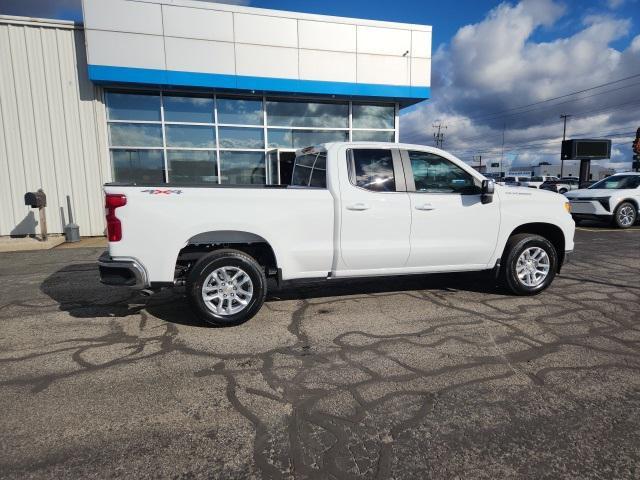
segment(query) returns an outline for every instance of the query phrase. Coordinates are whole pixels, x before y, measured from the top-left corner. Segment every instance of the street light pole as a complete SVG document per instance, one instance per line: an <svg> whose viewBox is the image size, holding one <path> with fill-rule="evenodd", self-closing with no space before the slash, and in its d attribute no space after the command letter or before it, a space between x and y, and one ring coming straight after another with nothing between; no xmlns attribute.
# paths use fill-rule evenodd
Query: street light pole
<svg viewBox="0 0 640 480"><path fill-rule="evenodd" d="M573 115L563 114L559 116L564 120L563 135L563 143L566 139L566 135L567 119ZM564 160L561 154L561 165L560 178L564 177L563 176L564 168Z"/></svg>

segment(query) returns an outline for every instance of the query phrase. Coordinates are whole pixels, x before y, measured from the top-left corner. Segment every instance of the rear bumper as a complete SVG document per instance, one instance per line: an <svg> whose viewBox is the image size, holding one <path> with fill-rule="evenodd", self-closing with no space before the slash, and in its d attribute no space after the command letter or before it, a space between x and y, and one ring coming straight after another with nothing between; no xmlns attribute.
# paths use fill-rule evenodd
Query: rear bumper
<svg viewBox="0 0 640 480"><path fill-rule="evenodd" d="M108 285L128 287L136 289L143 289L149 286L148 276L145 268L136 259L121 259L115 260L110 256L107 250L99 258L98 263L101 283Z"/></svg>

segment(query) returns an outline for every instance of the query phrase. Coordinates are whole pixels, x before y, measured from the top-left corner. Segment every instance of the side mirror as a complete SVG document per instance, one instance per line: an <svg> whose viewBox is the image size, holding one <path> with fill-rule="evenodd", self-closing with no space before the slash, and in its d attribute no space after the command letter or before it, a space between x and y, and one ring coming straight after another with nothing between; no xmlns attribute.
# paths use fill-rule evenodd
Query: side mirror
<svg viewBox="0 0 640 480"><path fill-rule="evenodd" d="M481 196L481 200L482 204L487 204L493 202L493 195L495 191L495 182L492 180L482 180Z"/></svg>

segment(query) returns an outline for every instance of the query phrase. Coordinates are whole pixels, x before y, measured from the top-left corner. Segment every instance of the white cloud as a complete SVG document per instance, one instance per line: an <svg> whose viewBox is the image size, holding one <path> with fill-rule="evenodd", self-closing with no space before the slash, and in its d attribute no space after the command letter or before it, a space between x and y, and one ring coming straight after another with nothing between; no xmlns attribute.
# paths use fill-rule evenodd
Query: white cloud
<svg viewBox="0 0 640 480"><path fill-rule="evenodd" d="M581 29L575 34L546 42L535 42L532 38L537 29L554 25L565 13L564 6L552 0L524 0L517 4L504 3L495 8L479 23L462 27L449 44L438 49L433 58L433 99L403 114L401 118L401 140L411 142L432 144L432 123L439 120L447 125L445 148L459 154L464 160L470 160L475 152L494 158L502 155L502 134L505 129L505 151L516 166L536 164L540 161L558 161L562 132L560 113L574 114L569 123L568 135L600 136L606 133L634 132L640 119L637 114L640 103L640 77L567 98L510 112L506 115L489 115L624 78L640 72L640 36L636 37L624 51L618 51L610 46L613 42L627 36L631 21L607 15L591 15L583 19ZM630 146L616 145L614 163L631 159L630 137L614 136L614 141L627 141Z"/></svg>
<svg viewBox="0 0 640 480"><path fill-rule="evenodd" d="M610 9L616 9L622 6L625 2L625 0L607 0L607 4Z"/></svg>

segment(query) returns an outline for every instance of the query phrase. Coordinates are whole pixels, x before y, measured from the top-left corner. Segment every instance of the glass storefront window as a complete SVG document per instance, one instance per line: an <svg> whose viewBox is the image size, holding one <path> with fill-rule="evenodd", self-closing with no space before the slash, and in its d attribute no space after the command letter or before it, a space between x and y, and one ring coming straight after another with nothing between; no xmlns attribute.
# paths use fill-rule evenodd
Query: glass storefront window
<svg viewBox="0 0 640 480"><path fill-rule="evenodd" d="M215 130L213 127L188 125L166 125L166 142L168 147L197 148L215 148L216 144L215 139Z"/></svg>
<svg viewBox="0 0 640 480"><path fill-rule="evenodd" d="M264 185L266 180L265 167L265 154L261 152L240 152L220 151L221 173L221 183L226 184L246 185L249 184L260 184Z"/></svg>
<svg viewBox="0 0 640 480"><path fill-rule="evenodd" d="M274 148L294 148L296 149L323 143L346 141L348 140L348 131L330 131L306 130L268 129L268 133L269 147Z"/></svg>
<svg viewBox="0 0 640 480"><path fill-rule="evenodd" d="M241 148L258 149L264 149L264 130L260 128L232 127L219 127L218 131L220 138L219 142L221 148L232 148L237 149Z"/></svg>
<svg viewBox="0 0 640 480"><path fill-rule="evenodd" d="M268 125L273 126L340 128L348 128L349 124L349 107L348 103L317 103L305 101L267 101L266 109L267 111L267 121Z"/></svg>
<svg viewBox="0 0 640 480"><path fill-rule="evenodd" d="M356 104L354 103L352 107L352 116L353 128L387 129L393 129L395 121L395 107L392 105L372 105Z"/></svg>
<svg viewBox="0 0 640 480"><path fill-rule="evenodd" d="M109 125L110 139L110 144L114 146L139 147L163 147L161 124L117 123L112 123Z"/></svg>
<svg viewBox="0 0 640 480"><path fill-rule="evenodd" d="M352 133L352 141L365 141L388 142L395 142L395 131L355 131L355 129Z"/></svg>
<svg viewBox="0 0 640 480"><path fill-rule="evenodd" d="M119 182L126 182L154 184L164 183L164 167L163 150L112 149L111 154L112 160L114 181Z"/></svg>
<svg viewBox="0 0 640 480"><path fill-rule="evenodd" d="M167 150L167 157L170 183L197 184L218 183L218 177L216 155L215 151L177 151Z"/></svg>
<svg viewBox="0 0 640 480"><path fill-rule="evenodd" d="M223 95L194 91L183 93L171 90L166 92L113 90L105 92L109 146L115 180L124 182L153 183L214 183L239 184L290 183L293 168L291 151L322 143L347 141L350 137L357 141L380 141L393 142L395 138L395 105L354 103L325 99L307 100L299 97L293 98ZM307 179L307 185L320 186L324 180L324 173L316 173L317 166ZM268 171L270 178L264 179Z"/></svg>
<svg viewBox="0 0 640 480"><path fill-rule="evenodd" d="M161 121L160 106L160 98L159 94L134 94L114 92L106 92L106 100L107 112L109 120L157 121Z"/></svg>
<svg viewBox="0 0 640 480"><path fill-rule="evenodd" d="M163 96L164 116L165 122L198 123L214 123L214 102L213 98L194 97L184 96L168 96Z"/></svg>
<svg viewBox="0 0 640 480"><path fill-rule="evenodd" d="M249 125L263 125L263 104L261 99L224 98L217 97L218 122L222 124Z"/></svg>

